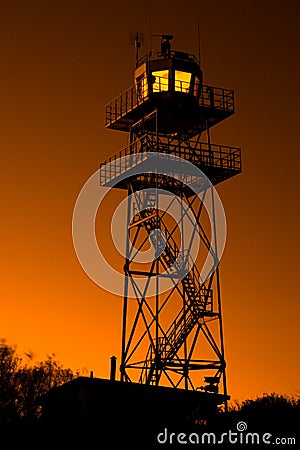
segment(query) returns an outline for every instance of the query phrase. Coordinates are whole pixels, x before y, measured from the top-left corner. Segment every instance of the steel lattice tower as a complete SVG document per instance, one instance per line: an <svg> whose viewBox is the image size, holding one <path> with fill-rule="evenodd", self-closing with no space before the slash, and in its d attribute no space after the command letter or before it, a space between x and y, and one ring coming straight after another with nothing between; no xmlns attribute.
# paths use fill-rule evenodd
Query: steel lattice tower
<svg viewBox="0 0 300 450"><path fill-rule="evenodd" d="M230 90L204 85L199 63L193 55L171 50L172 36L162 35L161 50L155 59L151 53L138 61L134 73L134 86L106 106L106 127L129 133L129 147L100 165L100 185L112 186L127 190L128 200L128 218L127 248L131 248L126 257L123 271L127 277L124 289L122 351L120 368L121 380L153 385L167 385L187 389L199 389L211 395L219 393L227 399L219 266L205 282L201 282L199 259L189 266L189 270L179 282L175 282L167 292L149 292L149 283L152 277L170 269L169 276L175 280L181 268L178 261L188 262L190 247L180 248L178 235L184 231L182 221L174 222L167 213L168 206L162 209L159 205L157 189L163 189L170 192L187 205L197 226L200 243L200 252L210 252L210 237L205 228L205 212L202 203L197 200L194 193L178 180L155 172L132 175L130 166L122 164L122 157L131 155L134 166L143 165L143 155L151 153L180 157L197 167L216 185L241 172L241 149L211 143L210 134L211 128L234 113L234 92ZM155 256L149 264L138 265L137 253L149 249L149 240L156 250ZM136 277L142 277L146 280L143 289L137 286ZM175 203L174 196L167 197L168 204ZM134 292L134 298L128 298L129 291ZM206 141L200 141L201 135L206 135Z"/></svg>

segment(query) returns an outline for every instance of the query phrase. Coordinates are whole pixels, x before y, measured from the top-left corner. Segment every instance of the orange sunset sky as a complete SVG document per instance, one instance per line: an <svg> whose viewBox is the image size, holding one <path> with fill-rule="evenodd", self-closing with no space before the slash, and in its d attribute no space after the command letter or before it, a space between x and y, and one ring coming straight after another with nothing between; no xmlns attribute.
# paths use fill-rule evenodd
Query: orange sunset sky
<svg viewBox="0 0 300 450"><path fill-rule="evenodd" d="M298 394L300 389L299 336L299 186L300 50L299 5L297 0L229 0L172 2L152 0L104 2L93 0L2 0L0 5L1 91L1 291L0 337L17 346L19 354L32 350L36 362L53 353L66 368L94 371L96 377L109 377L109 357L114 354L120 359L122 299L105 292L89 279L79 264L72 243L72 214L77 196L86 180L98 169L101 162L127 145L128 135L104 128L104 105L132 85L135 54L128 37L130 32L141 31L145 37L142 53L149 49L149 20L152 34L174 34L173 48L197 54L197 19L201 30L201 59L205 83L235 90L236 114L211 130L212 142L242 148L243 173L217 186L225 209L228 226L227 242L221 265L221 275L228 390L233 399L241 400L268 392ZM109 239L102 229L100 215L99 241ZM152 37L152 47L158 51L159 39Z"/></svg>

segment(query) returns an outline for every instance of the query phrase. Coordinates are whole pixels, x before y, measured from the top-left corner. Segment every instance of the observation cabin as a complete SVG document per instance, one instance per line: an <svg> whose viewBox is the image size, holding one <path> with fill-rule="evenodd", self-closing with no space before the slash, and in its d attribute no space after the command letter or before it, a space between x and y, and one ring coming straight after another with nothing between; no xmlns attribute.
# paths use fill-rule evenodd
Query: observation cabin
<svg viewBox="0 0 300 450"><path fill-rule="evenodd" d="M158 112L156 118L147 121L148 130L166 134L175 134L187 132L189 136L194 135L215 124L234 113L234 106L233 91L203 85L203 74L198 61L196 57L188 53L171 49L172 35L161 35L161 46L156 58L152 58L152 52L137 60L136 67L134 71L134 85L127 91L106 106L106 127L129 132L132 125L154 111Z"/></svg>

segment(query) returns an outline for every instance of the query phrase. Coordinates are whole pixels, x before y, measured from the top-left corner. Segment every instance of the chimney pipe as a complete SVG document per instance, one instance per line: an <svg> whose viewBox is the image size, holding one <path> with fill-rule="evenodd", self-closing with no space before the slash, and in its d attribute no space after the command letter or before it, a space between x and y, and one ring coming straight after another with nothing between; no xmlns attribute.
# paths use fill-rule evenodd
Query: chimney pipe
<svg viewBox="0 0 300 450"><path fill-rule="evenodd" d="M110 369L110 379L111 381L115 381L116 377L116 360L117 360L116 356L113 356L109 359L111 360Z"/></svg>

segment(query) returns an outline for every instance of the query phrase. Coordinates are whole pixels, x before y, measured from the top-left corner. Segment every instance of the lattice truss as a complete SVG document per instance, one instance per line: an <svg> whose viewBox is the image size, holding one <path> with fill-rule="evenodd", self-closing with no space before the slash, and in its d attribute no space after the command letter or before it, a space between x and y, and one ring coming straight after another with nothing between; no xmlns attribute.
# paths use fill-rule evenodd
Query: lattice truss
<svg viewBox="0 0 300 450"><path fill-rule="evenodd" d="M201 389L208 392L226 391L224 348L223 343L219 270L218 266L209 277L203 277L202 270L205 261L217 261L215 250L211 243L212 233L204 204L205 196L213 196L213 189L204 189L201 195L196 195L180 182L155 172L132 178L127 184L128 194L128 213L127 256L123 270L127 276L124 295L121 378L126 381L135 381L150 385L167 385L189 389ZM147 133L136 137L129 148L131 153L141 155L145 150L169 153L191 160L199 167L205 166L215 174L215 184L228 176L233 167L233 160L228 158L221 171L220 161L223 157L220 150L200 143L199 139L194 140L159 137L153 133Z"/></svg>

